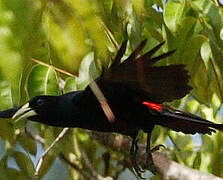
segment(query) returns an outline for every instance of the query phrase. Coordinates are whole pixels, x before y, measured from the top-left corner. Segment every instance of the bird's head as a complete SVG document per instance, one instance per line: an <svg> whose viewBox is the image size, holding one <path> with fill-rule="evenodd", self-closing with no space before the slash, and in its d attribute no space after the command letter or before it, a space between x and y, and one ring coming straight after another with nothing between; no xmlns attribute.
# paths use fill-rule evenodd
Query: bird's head
<svg viewBox="0 0 223 180"><path fill-rule="evenodd" d="M51 96L47 95L37 96L33 98L28 102L24 105L19 108L16 112L12 118L18 121L23 119L27 119L49 125L53 126L62 127L71 127L75 125L76 124L73 124L74 119L77 120L81 120L81 113L80 108L79 106L82 95L82 91L76 91L78 92L73 92L69 93L59 96Z"/></svg>
<svg viewBox="0 0 223 180"><path fill-rule="evenodd" d="M17 119L15 120L18 121L24 119L29 119L35 121L41 121L45 119L48 115L49 114L51 114L51 112L48 112L52 109L53 110L57 103L57 99L59 99L55 96L36 96L27 103L19 108L17 112L14 114L13 119Z"/></svg>

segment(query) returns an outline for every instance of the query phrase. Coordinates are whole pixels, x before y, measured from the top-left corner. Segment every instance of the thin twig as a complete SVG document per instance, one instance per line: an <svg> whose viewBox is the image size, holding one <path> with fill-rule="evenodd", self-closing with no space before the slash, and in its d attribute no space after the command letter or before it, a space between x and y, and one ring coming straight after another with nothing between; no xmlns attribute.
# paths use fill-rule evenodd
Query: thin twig
<svg viewBox="0 0 223 180"><path fill-rule="evenodd" d="M223 99L223 94L221 86L219 79L218 74L220 74L219 70L216 68L216 66L213 61L212 58L210 59L211 65L213 69L217 84L219 91L219 93L221 97L219 98Z"/></svg>
<svg viewBox="0 0 223 180"><path fill-rule="evenodd" d="M119 50L119 44L118 43L111 32L102 20L100 21L108 37L111 41L117 50L118 48Z"/></svg>
<svg viewBox="0 0 223 180"><path fill-rule="evenodd" d="M102 108L107 118L110 123L114 123L115 122L115 118L114 114L111 109L109 105L107 100L102 92L95 81L93 80L89 85L91 89L101 105Z"/></svg>
<svg viewBox="0 0 223 180"><path fill-rule="evenodd" d="M45 139L44 139L40 136L37 134L35 134L25 128L25 131L27 134L28 135L34 140L40 142L41 144L45 144Z"/></svg>
<svg viewBox="0 0 223 180"><path fill-rule="evenodd" d="M33 58L30 58L30 61L34 62L41 65L54 69L54 70L66 75L73 77L77 77L76 76L66 71L56 67L52 65L50 65L48 64Z"/></svg>
<svg viewBox="0 0 223 180"><path fill-rule="evenodd" d="M95 178L94 178L85 171L77 166L77 165L73 163L68 159L63 155L65 154L60 153L59 156L63 161L77 171L86 179L93 180L95 180Z"/></svg>
<svg viewBox="0 0 223 180"><path fill-rule="evenodd" d="M82 148L79 143L79 148L82 155L84 161L86 165L90 170L91 171L93 176L97 179L99 180L103 180L106 179L97 172L92 164L89 159L86 153Z"/></svg>
<svg viewBox="0 0 223 180"><path fill-rule="evenodd" d="M65 136L69 129L70 128L64 128L62 131L57 137L54 141L44 152L41 156L41 157L38 162L36 168L35 173L35 177L38 177L39 171L43 163L45 158L50 151L51 150L52 150L59 141Z"/></svg>
<svg viewBox="0 0 223 180"><path fill-rule="evenodd" d="M65 157L63 153L60 153L59 156L60 159L64 161L64 163L68 164L69 166L77 171L86 179L93 180L97 180L94 178L82 169L77 166L77 165L73 163L68 159ZM31 132L27 130L26 129L26 133L33 139L39 142L44 145L45 144L45 140L41 137L38 135L34 134Z"/></svg>

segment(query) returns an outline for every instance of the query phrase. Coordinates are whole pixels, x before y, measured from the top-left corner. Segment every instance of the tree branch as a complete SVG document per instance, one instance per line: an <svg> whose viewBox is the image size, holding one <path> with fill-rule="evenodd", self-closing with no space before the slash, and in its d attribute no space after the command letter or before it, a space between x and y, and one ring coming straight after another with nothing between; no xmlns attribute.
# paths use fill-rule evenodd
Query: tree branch
<svg viewBox="0 0 223 180"><path fill-rule="evenodd" d="M113 180L113 178L111 177L104 177L99 174L95 169L93 165L89 159L86 153L83 149L80 144L78 145L82 155L84 161L86 166L88 167L86 168L89 168L93 176L98 180Z"/></svg>
<svg viewBox="0 0 223 180"><path fill-rule="evenodd" d="M69 128L64 128L62 131L57 137L54 141L44 152L41 156L37 164L35 172L35 177L38 177L40 169L42 166L44 160L47 155L55 146L62 138L63 140L63 138L67 132L68 132Z"/></svg>
<svg viewBox="0 0 223 180"><path fill-rule="evenodd" d="M155 152L154 154L153 152L153 157L154 163L163 180L192 180L190 179L197 180L223 180L223 179L213 175L209 173L202 172L185 166L168 159L167 156L161 153L157 152ZM116 135L108 133L103 133L93 132L89 134L92 138L98 141L104 145L116 151L122 151L124 155L129 156L129 152L131 144L131 143L130 139L119 135ZM138 162L141 166L146 168L145 146L141 144L139 144L138 158ZM128 161L126 162L130 163L132 162Z"/></svg>
<svg viewBox="0 0 223 180"><path fill-rule="evenodd" d="M64 162L77 171L86 179L93 180L95 180L95 178L94 178L85 171L77 166L77 165L73 163L68 159L64 156L65 155L61 153L59 154L60 160L61 158Z"/></svg>

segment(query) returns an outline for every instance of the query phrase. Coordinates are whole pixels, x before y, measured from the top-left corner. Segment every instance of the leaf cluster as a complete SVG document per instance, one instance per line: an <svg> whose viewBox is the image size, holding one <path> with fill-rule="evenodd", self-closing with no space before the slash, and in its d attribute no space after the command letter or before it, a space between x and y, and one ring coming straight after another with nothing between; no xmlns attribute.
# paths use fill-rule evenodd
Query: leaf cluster
<svg viewBox="0 0 223 180"><path fill-rule="evenodd" d="M147 51L162 41L166 42L160 53L175 49L177 53L157 65L165 65L179 63L185 64L190 73L191 79L190 83L194 90L186 98L171 103L177 107L182 108L216 122L223 123L221 107L223 98L223 62L222 23L223 18L221 6L216 1L206 0L170 0L166 2L159 0L103 0L99 1L84 0L38 0L34 1L26 0L1 0L0 5L0 108L2 110L15 106L19 106L34 96L42 94L57 95L75 90L84 89L91 79L99 76L111 64L119 46L124 40L128 40L127 55L144 39L149 39L144 50ZM62 168L61 157L65 157L80 169L84 169L88 174L92 173L87 166L81 151L84 149L96 171L103 176L111 176L116 177L133 175L125 171L125 157L122 153L113 151L91 140L85 130L71 130L66 136L47 157L40 174L42 178L48 179L50 177L57 179L60 173L69 179L86 179L81 172L70 167ZM9 120L1 120L0 127L1 150L0 157L0 179L33 179L36 162L39 157L39 152L49 146L57 136L61 129L28 122L27 124L16 124ZM223 177L223 153L221 149L223 145L223 136L220 132L212 136L187 136L164 129L160 127L156 127L153 133L153 144L165 143L169 150L169 155L174 159L191 167L216 174ZM55 70L56 67L75 76L69 76ZM36 136L40 136L44 141L39 141L31 136L27 131ZM30 60L32 58L42 62L38 64ZM145 134L141 134L143 142ZM57 164L61 168L54 168ZM54 172L50 171L53 166Z"/></svg>

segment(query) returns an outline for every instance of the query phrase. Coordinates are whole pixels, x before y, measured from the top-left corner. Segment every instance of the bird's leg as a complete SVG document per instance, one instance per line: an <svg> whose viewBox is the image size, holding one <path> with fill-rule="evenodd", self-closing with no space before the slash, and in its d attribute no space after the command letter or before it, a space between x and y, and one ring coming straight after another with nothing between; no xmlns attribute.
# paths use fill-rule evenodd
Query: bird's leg
<svg viewBox="0 0 223 180"><path fill-rule="evenodd" d="M137 146L138 140L136 137L136 135L131 138L133 138L130 151L130 156L133 167L136 173L141 179L146 179L142 177L141 173L146 172L140 168L137 163L136 159L138 148L138 144Z"/></svg>
<svg viewBox="0 0 223 180"><path fill-rule="evenodd" d="M151 133L147 133L147 138L146 153L147 153L146 164L147 164L149 169L153 174L157 174L157 171L153 161L152 154L153 151L155 151L150 149L150 145Z"/></svg>

